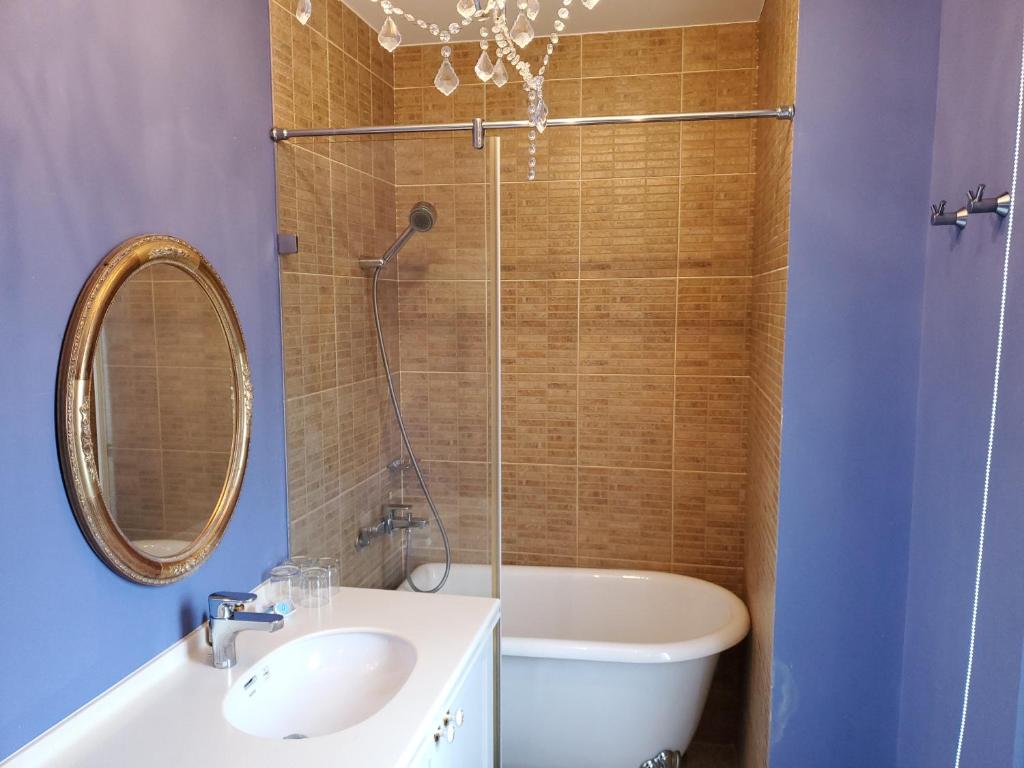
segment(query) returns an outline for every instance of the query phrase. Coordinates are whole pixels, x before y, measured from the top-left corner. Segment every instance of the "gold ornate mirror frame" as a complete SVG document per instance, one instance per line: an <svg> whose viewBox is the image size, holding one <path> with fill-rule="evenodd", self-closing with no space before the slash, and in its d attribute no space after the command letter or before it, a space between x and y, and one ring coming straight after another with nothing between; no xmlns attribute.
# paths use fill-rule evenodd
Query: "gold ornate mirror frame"
<svg viewBox="0 0 1024 768"><path fill-rule="evenodd" d="M62 347L57 394L57 419L60 463L69 500L78 523L92 548L116 573L133 582L150 585L167 584L184 578L208 558L223 536L239 495L247 460L252 416L252 385L245 344L235 309L223 282L201 253L184 241L169 236L150 235L129 239L112 250L93 272L77 299ZM97 464L93 418L92 366L104 317L119 288L140 268L159 263L171 265L188 273L207 294L220 320L230 353L233 372L234 427L230 460L221 493L202 531L184 551L171 557L151 557L133 546L112 517L101 494Z"/></svg>

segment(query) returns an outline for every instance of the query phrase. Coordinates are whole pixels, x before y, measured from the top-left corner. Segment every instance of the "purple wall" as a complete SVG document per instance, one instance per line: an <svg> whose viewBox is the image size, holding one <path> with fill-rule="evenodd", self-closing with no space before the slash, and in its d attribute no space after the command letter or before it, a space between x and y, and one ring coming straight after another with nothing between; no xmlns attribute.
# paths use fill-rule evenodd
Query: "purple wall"
<svg viewBox="0 0 1024 768"><path fill-rule="evenodd" d="M1007 226L993 217L973 217L959 238L937 228L928 233L918 409L916 472L909 577L900 744L900 766L952 765L961 713L997 335L998 309ZM1024 566L1020 557L1024 530L1024 268L1024 229L1017 230L1011 267L1005 357L994 455L987 548L980 604L975 673L962 764L968 766L1010 766L1012 761L1024 622ZM1007 190L1011 180L1024 7L1019 0L988 0L982 13L973 0L947 0L943 3L938 96L931 195L960 203L967 188L986 181L994 193Z"/></svg>
<svg viewBox="0 0 1024 768"><path fill-rule="evenodd" d="M3 238L0 287L0 577L5 617L0 635L0 757L10 753L165 648L202 621L206 595L215 589L250 587L266 566L286 552L286 508L278 274L273 245L275 221L273 152L266 135L271 119L267 4L250 0L4 0L0 5L0 148L0 228ZM124 238L148 232L172 233L194 243L220 271L238 307L253 369L256 404L250 462L238 509L220 548L198 572L181 583L161 588L138 587L119 578L97 559L77 528L64 492L56 451L54 413L56 372L66 321L82 284L105 253Z"/></svg>
<svg viewBox="0 0 1024 768"><path fill-rule="evenodd" d="M801 3L785 362L772 719L771 766L893 766L896 752L912 490L922 282L936 82L939 10L934 0L850 2L846 0L812 0Z"/></svg>

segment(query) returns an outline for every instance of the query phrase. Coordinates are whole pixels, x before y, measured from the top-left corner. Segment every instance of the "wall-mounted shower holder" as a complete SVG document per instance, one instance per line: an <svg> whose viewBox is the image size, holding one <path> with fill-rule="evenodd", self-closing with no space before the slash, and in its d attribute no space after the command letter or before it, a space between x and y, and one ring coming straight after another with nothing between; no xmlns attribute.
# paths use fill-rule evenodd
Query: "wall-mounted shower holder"
<svg viewBox="0 0 1024 768"><path fill-rule="evenodd" d="M960 230L964 229L967 225L969 210L965 207L960 209L952 213L946 213L947 200L942 200L936 205L932 205L931 210L931 222L932 226L955 226Z"/></svg>
<svg viewBox="0 0 1024 768"><path fill-rule="evenodd" d="M982 214L993 213L1001 218L1005 218L1009 214L1011 206L1011 196L1009 192L1005 192L997 196L989 197L984 196L986 184L979 184L976 190L968 191L967 196L967 209L970 214Z"/></svg>

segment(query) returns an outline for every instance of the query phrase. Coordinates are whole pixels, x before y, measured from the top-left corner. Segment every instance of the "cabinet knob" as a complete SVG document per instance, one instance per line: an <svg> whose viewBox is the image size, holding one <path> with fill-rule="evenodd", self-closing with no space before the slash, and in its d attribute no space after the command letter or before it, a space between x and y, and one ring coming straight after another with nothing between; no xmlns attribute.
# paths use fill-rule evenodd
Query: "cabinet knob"
<svg viewBox="0 0 1024 768"><path fill-rule="evenodd" d="M455 717L455 721L456 725L461 727L463 725L465 716L463 709L459 708L456 712Z"/></svg>
<svg viewBox="0 0 1024 768"><path fill-rule="evenodd" d="M449 743L453 742L455 738L455 727L452 725L448 725L446 731L446 736Z"/></svg>

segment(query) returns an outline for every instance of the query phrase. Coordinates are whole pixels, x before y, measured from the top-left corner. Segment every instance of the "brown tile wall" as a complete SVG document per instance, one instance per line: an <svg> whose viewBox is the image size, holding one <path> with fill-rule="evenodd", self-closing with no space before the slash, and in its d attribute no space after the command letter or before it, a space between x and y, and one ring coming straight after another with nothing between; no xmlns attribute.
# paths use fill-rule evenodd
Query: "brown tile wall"
<svg viewBox="0 0 1024 768"><path fill-rule="evenodd" d="M522 130L502 134L503 547L505 563L655 568L719 582L754 602L754 680L746 735L767 738L765 667L763 607L774 590L774 525L787 229L789 128L772 123L724 122L550 129L538 138L538 181L526 183L527 141ZM397 324L389 329L407 420L461 562L487 560L486 180L483 157L460 136L419 136L377 141L292 142L277 147L281 230L299 231L303 251L282 261L292 551L340 553L347 583L381 587L397 580L397 548L364 561L350 552L356 528L378 514L379 502L400 485L382 466L399 448L385 401L369 318L368 284L354 260L386 247L413 201L429 199L440 211L434 233L413 240L383 286ZM560 116L743 108L781 103L792 79L779 74L795 55L787 30L795 27L795 0L768 0L765 29L747 24L563 37L545 85L552 113ZM444 122L522 117L525 97L514 81L503 89L482 85L471 72L480 48L475 43L452 46L462 84L451 99L431 86L440 59L437 46L401 47L392 58L381 51L371 30L338 2L303 29L283 2L271 0L275 123L288 125ZM725 657L699 737L715 741L735 740L742 697L743 653ZM437 558L441 545L433 531L416 541L416 559ZM759 36L769 81L758 84ZM417 483L407 475L404 492L415 504Z"/></svg>
<svg viewBox="0 0 1024 768"><path fill-rule="evenodd" d="M384 500L401 498L401 479L385 468L388 461L400 454L398 437L390 411L371 313L371 281L358 267L358 260L378 254L391 242L395 224L394 146L390 138L322 141L295 140L277 145L278 209L279 231L299 233L300 253L280 258L287 432L290 544L292 554L331 555L341 558L343 584L387 588L400 580L399 540L386 540L358 553L352 547L359 527L378 521ZM296 22L293 2L270 0L274 124L293 127L389 124L394 120L393 59L376 43L376 33L339 1L318 3L307 27ZM392 269L381 282L382 313L392 355L398 358L397 283Z"/></svg>
<svg viewBox="0 0 1024 768"><path fill-rule="evenodd" d="M748 123L551 128L538 141L538 181L526 182L527 142L523 130L502 133L502 337L504 458L503 544L507 561L653 568L703 575L742 590L745 478L747 469L754 190L754 126ZM755 24L563 37L546 83L553 114L562 116L754 107L757 93L757 33ZM467 363L451 350L468 347L475 362L474 338L463 340L462 326L481 327L484 305L467 288L481 274L468 242L461 263L423 264L426 274L407 279L410 257L403 255L400 278L404 391L411 402L410 375L468 373ZM526 98L514 82L502 89L478 83L471 70L480 48L472 43L453 46L453 61L463 80L454 98L444 99L431 84L440 59L437 46L401 47L395 54L395 118L397 123L521 117ZM396 141L400 211L419 194L442 202L456 204L448 236L457 242L482 236L481 222L467 215L478 210L482 170L463 138ZM429 442L452 447L454 440L430 435ZM637 525L654 533L636 538ZM458 207L459 191L472 208Z"/></svg>
<svg viewBox="0 0 1024 768"><path fill-rule="evenodd" d="M756 129L748 122L548 129L538 140L537 182L526 182L527 144L524 131L502 132L502 204L503 546L505 563L654 569L701 576L742 593L749 440ZM421 195L437 203L446 239L415 241L400 267L403 396L421 448L441 470L444 495L481 456L480 336L485 310L478 281L483 277L480 155L459 138L396 140L399 212ZM560 116L751 108L757 103L757 26L739 25L563 37L545 85L553 114ZM514 82L502 89L480 84L471 72L480 47L474 43L454 46L453 62L463 82L450 100L431 86L440 59L438 46L402 47L395 54L395 120L401 123L522 117L526 96ZM700 739L735 742L739 726L743 655L737 652L724 659ZM481 540L475 527L465 537L461 492L446 500L446 516L458 542ZM486 551L456 552L459 560L486 558Z"/></svg>
<svg viewBox="0 0 1024 768"><path fill-rule="evenodd" d="M171 538L189 541L199 532L216 505L226 474L233 436L232 371L227 344L215 310L200 287L180 269L159 264L136 272L117 293L104 319L105 385L112 406L105 421L98 413L100 439L108 453L112 487L103 489L122 530L132 539Z"/></svg>
<svg viewBox="0 0 1024 768"><path fill-rule="evenodd" d="M764 121L757 124L756 199L751 301L749 479L746 503L745 593L753 623L747 665L742 762L748 768L767 766L770 719L772 640L773 634L779 479L780 433L782 414L782 372L787 280L792 142L792 123ZM766 108L796 102L795 83L799 0L766 0L759 27L759 106Z"/></svg>

